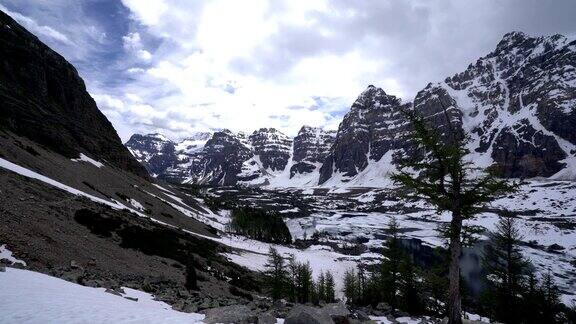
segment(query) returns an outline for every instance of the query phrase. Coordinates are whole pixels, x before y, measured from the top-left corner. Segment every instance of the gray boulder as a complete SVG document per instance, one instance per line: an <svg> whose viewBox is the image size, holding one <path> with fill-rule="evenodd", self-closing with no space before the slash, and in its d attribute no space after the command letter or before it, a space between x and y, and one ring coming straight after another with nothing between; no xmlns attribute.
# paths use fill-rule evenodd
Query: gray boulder
<svg viewBox="0 0 576 324"><path fill-rule="evenodd" d="M205 311L205 315L204 323L239 323L243 324L250 323L256 323L257 317L253 313L247 306L241 305L233 305L229 306L221 307L209 309Z"/></svg>
<svg viewBox="0 0 576 324"><path fill-rule="evenodd" d="M324 311L329 315L332 316L340 316L345 317L350 315L350 311L346 308L346 306L341 303L330 303L332 304L327 304L321 309Z"/></svg>
<svg viewBox="0 0 576 324"><path fill-rule="evenodd" d="M333 324L334 322L328 313L324 310L308 306L301 305L297 305L291 310L285 320L284 324Z"/></svg>
<svg viewBox="0 0 576 324"><path fill-rule="evenodd" d="M265 312L267 313L263 313L258 316L257 321L258 324L274 324L277 322L276 318L272 312Z"/></svg>
<svg viewBox="0 0 576 324"><path fill-rule="evenodd" d="M351 313L344 304L340 303L330 303L332 304L327 304L321 309L329 315L336 324L343 323L341 324L348 323L360 322L350 317Z"/></svg>

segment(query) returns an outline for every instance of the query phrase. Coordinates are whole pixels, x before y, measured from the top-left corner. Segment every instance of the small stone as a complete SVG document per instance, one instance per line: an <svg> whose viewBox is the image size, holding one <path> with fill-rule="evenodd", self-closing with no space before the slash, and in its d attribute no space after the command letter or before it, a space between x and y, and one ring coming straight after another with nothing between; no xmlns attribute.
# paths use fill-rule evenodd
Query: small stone
<svg viewBox="0 0 576 324"><path fill-rule="evenodd" d="M129 300L137 302L138 300L139 299L135 297L125 296L124 297L124 298Z"/></svg>
<svg viewBox="0 0 576 324"><path fill-rule="evenodd" d="M191 313L195 313L198 312L198 308L197 305L192 304L188 304L182 307L182 309L183 312Z"/></svg>
<svg viewBox="0 0 576 324"><path fill-rule="evenodd" d="M107 288L105 291L107 293L114 294L112 295L123 296L120 293L112 289Z"/></svg>

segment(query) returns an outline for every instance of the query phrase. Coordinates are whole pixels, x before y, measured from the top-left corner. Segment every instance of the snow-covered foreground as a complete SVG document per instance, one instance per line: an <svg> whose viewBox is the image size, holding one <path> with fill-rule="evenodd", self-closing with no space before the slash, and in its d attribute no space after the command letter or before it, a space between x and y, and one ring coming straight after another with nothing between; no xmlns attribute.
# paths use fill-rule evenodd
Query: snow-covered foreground
<svg viewBox="0 0 576 324"><path fill-rule="evenodd" d="M103 288L94 288L86 287L43 274L26 270L7 268L5 272L0 272L1 301L0 306L0 323L129 323L201 323L205 315L193 313L184 313L173 310L168 304L153 300L151 295L137 290L125 288L125 296L138 298L137 302L126 298L105 292Z"/></svg>
<svg viewBox="0 0 576 324"><path fill-rule="evenodd" d="M204 315L195 313L186 313L175 311L166 303L153 300L153 296L144 292L124 287L125 295L119 296L105 292L104 288L93 288L83 286L40 273L21 269L7 268L5 272L0 272L0 283L2 300L0 304L0 323L44 324L49 323L160 323L203 323ZM396 319L401 323L411 324L419 323L419 319L405 318ZM393 323L384 317L373 317L376 323ZM123 297L137 298L136 302ZM283 323L284 319L277 319L277 323Z"/></svg>

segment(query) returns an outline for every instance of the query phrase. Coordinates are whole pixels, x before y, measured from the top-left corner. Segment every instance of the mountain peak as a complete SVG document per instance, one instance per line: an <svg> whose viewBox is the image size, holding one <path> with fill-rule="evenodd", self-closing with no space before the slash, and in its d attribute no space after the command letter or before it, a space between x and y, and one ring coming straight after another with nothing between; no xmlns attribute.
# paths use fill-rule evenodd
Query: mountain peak
<svg viewBox="0 0 576 324"><path fill-rule="evenodd" d="M504 35L502 39L503 41L507 41L517 39L515 40L521 39L525 39L528 37L527 34L521 31L512 31L505 34Z"/></svg>
<svg viewBox="0 0 576 324"><path fill-rule="evenodd" d="M370 85L358 96L352 107L365 108L379 107L391 105L399 105L401 102L401 100L395 96L386 94L386 92L381 88Z"/></svg>
<svg viewBox="0 0 576 324"><path fill-rule="evenodd" d="M170 141L170 139L168 137L161 133L157 132L153 133L152 133L145 135L151 137L152 137L159 140L164 141Z"/></svg>

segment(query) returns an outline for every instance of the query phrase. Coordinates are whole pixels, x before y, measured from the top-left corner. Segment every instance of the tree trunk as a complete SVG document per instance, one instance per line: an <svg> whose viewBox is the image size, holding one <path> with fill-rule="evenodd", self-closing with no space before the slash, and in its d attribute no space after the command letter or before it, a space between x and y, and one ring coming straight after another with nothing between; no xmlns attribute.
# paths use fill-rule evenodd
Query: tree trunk
<svg viewBox="0 0 576 324"><path fill-rule="evenodd" d="M453 212L451 224L450 239L450 255L449 278L448 307L448 324L462 324L461 307L460 284L460 267L459 262L461 251L461 239L462 219L460 214L456 212Z"/></svg>

